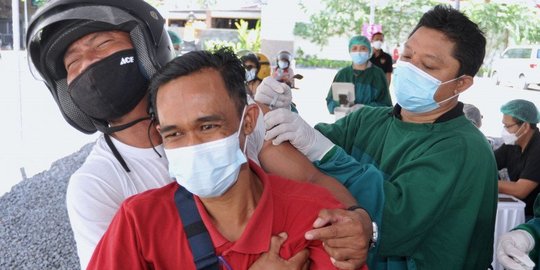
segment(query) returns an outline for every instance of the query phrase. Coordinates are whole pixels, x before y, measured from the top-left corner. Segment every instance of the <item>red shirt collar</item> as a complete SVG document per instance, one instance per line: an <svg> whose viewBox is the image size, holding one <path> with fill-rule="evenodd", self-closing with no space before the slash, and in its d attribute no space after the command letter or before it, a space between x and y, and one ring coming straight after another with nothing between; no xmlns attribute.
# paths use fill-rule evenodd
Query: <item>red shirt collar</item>
<svg viewBox="0 0 540 270"><path fill-rule="evenodd" d="M240 238L235 242L230 242L214 227L210 218L206 210L202 211L204 207L199 198L195 195L194 197L202 219L207 228L216 250L225 245L229 245L229 248L225 247L228 251L233 251L245 254L260 254L268 251L269 249L272 233L272 229L274 213L273 206L273 199L271 195L271 184L266 173L257 165L253 161L249 160L250 169L254 171L259 178L263 185L263 191L255 210Z"/></svg>

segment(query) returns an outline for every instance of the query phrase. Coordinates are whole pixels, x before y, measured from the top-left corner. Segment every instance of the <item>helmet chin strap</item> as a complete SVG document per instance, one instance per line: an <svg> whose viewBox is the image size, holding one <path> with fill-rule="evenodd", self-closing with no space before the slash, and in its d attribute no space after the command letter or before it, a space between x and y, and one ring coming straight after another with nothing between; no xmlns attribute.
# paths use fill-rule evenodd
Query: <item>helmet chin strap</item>
<svg viewBox="0 0 540 270"><path fill-rule="evenodd" d="M147 120L152 118L150 116L146 116L122 125L112 127L108 127L104 121L100 121L92 118L92 121L98 130L104 133L104 137L107 144L111 150L113 154L117 160L127 173L131 172L125 161L115 146L110 137L111 134L128 128L142 121Z"/></svg>
<svg viewBox="0 0 540 270"><path fill-rule="evenodd" d="M103 122L99 121L93 121L95 125L98 130L105 134L111 135L113 133L127 129L140 122L146 120L150 120L151 118L150 116L146 116L137 119L128 123L121 125L111 127L107 125L104 125Z"/></svg>

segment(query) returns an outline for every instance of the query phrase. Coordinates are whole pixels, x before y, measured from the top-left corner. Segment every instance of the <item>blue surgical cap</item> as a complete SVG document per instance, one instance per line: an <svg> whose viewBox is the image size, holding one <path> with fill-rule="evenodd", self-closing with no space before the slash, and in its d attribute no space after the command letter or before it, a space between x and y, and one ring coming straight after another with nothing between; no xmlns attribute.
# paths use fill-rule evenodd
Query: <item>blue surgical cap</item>
<svg viewBox="0 0 540 270"><path fill-rule="evenodd" d="M500 110L504 114L509 115L524 122L535 124L540 122L540 114L534 103L526 100L520 99L515 99L517 100L512 100L502 106Z"/></svg>

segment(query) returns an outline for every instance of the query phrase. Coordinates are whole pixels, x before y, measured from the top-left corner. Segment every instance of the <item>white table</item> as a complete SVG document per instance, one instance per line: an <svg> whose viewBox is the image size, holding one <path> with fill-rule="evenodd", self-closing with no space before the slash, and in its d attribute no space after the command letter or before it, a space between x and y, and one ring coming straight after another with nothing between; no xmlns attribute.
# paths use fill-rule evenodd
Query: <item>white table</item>
<svg viewBox="0 0 540 270"><path fill-rule="evenodd" d="M525 222L525 216L524 211L525 207L525 203L518 199L512 196L503 194L499 194L499 198L498 202L494 236L494 255L492 265L494 270L504 270L503 266L499 263L496 257L496 249L497 245L498 237L502 234L509 231L518 225Z"/></svg>

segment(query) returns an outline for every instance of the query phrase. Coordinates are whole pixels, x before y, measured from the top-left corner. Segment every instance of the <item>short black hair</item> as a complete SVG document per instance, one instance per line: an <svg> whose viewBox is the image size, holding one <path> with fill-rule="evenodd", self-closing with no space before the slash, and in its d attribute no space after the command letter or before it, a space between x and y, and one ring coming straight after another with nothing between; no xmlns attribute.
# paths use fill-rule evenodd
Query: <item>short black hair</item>
<svg viewBox="0 0 540 270"><path fill-rule="evenodd" d="M150 100L151 110L154 114L155 119L159 121L156 108L157 94L160 87L165 84L177 78L188 75L206 68L216 69L219 72L224 82L227 92L235 104L239 116L241 116L244 107L247 103L246 89L245 84L245 72L241 62L235 54L229 49L220 49L215 52L203 51L193 51L176 58L169 62L163 67L152 77L149 88L150 90ZM202 92L207 89L201 89Z"/></svg>
<svg viewBox="0 0 540 270"><path fill-rule="evenodd" d="M371 38L372 38L377 35L381 35L384 39L384 34L383 33L379 31L380 32L377 32L373 34L372 34Z"/></svg>
<svg viewBox="0 0 540 270"><path fill-rule="evenodd" d="M437 5L432 9L425 13L409 36L412 36L420 27L424 27L434 29L440 31L445 34L447 38L455 43L453 57L459 61L460 67L457 76L466 75L475 76L483 62L485 55L486 40L483 32L476 23L472 22L466 15L448 5Z"/></svg>
<svg viewBox="0 0 540 270"><path fill-rule="evenodd" d="M512 116L513 121L519 126L522 126L525 122L526 124L526 122L517 118L513 117ZM531 128L531 129L535 129L537 128L537 124L535 123L528 123Z"/></svg>
<svg viewBox="0 0 540 270"><path fill-rule="evenodd" d="M240 59L242 62L242 64L245 64L245 62L250 61L254 63L255 63L257 71L261 70L260 69L260 63L258 57L256 55L252 53L248 53L240 58Z"/></svg>

